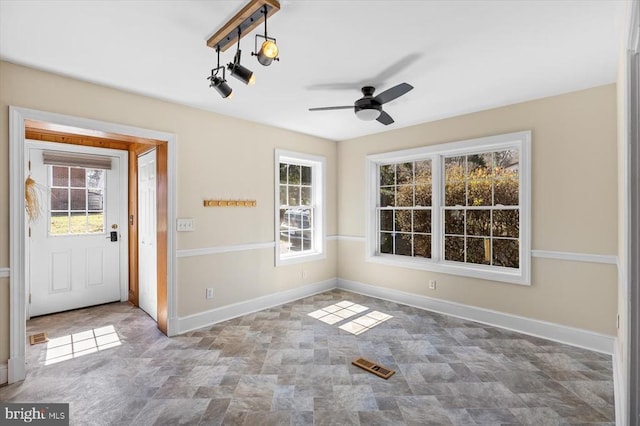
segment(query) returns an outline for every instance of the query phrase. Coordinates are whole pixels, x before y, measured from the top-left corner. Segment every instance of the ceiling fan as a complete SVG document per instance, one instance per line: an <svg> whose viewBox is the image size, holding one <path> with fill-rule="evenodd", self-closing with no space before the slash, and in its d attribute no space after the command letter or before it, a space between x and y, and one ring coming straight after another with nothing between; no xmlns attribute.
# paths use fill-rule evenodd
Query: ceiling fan
<svg viewBox="0 0 640 426"><path fill-rule="evenodd" d="M382 105L398 98L414 88L409 83L402 83L386 90L374 97L375 88L372 86L365 86L361 89L363 97L355 101L354 105L346 106L335 106L329 107L309 108L309 111L320 111L344 109L349 109L353 108L356 115L359 119L366 121L376 120L384 125L388 125L394 123L393 118L382 109Z"/></svg>

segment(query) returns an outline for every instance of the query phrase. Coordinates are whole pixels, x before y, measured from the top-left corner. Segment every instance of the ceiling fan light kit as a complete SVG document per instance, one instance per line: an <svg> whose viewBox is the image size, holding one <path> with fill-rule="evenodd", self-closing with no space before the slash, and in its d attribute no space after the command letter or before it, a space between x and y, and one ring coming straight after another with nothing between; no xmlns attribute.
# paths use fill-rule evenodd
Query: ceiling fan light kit
<svg viewBox="0 0 640 426"><path fill-rule="evenodd" d="M382 124L387 125L394 123L393 118L383 110L382 105L392 101L412 90L414 87L407 83L401 83L385 91L374 97L375 88L371 86L365 86L361 89L363 97L355 101L353 106L336 106L328 107L310 108L309 111L322 111L342 109L353 109L357 117L364 121L371 121L376 120Z"/></svg>
<svg viewBox="0 0 640 426"><path fill-rule="evenodd" d="M255 74L249 69L240 63L241 56L240 39L264 21L264 35L255 35L255 52L251 52L252 56L256 56L259 63L264 66L269 66L274 60L278 61L279 48L276 43L276 39L267 36L267 18L280 9L280 3L276 0L251 0L248 4L218 30L207 42L208 46L215 49L218 55L218 63L216 68L212 69L211 76L207 78L211 81L210 86L217 90L223 98L229 98L232 92L231 88L227 83L224 73L224 68L220 66L220 51L225 51L237 41L237 49L233 61L227 65L230 74L248 86L255 83ZM258 38L265 39L258 51ZM218 76L219 69L223 70L222 78Z"/></svg>

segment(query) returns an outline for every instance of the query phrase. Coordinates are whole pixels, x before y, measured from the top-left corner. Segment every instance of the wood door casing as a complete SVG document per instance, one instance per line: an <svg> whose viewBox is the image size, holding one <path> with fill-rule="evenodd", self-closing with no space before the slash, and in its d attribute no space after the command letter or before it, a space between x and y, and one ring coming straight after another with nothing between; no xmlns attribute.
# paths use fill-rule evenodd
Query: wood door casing
<svg viewBox="0 0 640 426"><path fill-rule="evenodd" d="M158 327L163 333L167 334L168 303L167 298L167 253L168 175L168 142L164 141L102 132L98 135L93 131L41 122L25 120L25 138L47 142L54 142L114 149L127 150L129 155L128 201L129 233L129 302L138 308L139 304L138 271L138 257L137 242L138 234L137 201L137 156L156 147L158 151L157 168L158 200L157 222L158 260Z"/></svg>

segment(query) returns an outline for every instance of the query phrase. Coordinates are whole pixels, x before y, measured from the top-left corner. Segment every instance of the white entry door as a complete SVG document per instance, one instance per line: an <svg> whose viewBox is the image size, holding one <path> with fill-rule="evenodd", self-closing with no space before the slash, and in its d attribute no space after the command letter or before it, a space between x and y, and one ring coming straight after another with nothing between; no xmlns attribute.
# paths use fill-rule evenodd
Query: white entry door
<svg viewBox="0 0 640 426"><path fill-rule="evenodd" d="M138 157L138 231L139 307L150 315L157 322L157 251L156 214L157 210L156 197L156 149Z"/></svg>
<svg viewBox="0 0 640 426"><path fill-rule="evenodd" d="M126 163L120 164L120 157L92 156L56 152L38 148L29 148L31 176L35 180L41 207L40 218L30 225L28 268L30 299L30 317L121 300L121 278L120 265L121 236L126 230L126 225L119 222L122 207L120 167L126 167ZM85 167L55 164L55 155L74 159L80 165L85 159L90 165ZM53 154L54 164L45 164L44 153ZM110 170L99 164L99 160L110 165Z"/></svg>

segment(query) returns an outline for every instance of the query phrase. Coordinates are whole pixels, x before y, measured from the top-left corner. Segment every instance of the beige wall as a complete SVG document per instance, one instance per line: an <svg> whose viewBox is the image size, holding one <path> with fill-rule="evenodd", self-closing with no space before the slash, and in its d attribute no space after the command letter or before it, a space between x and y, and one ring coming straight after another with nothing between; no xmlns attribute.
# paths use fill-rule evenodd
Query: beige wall
<svg viewBox="0 0 640 426"><path fill-rule="evenodd" d="M336 143L318 138L274 128L66 78L0 61L0 229L0 267L9 267L8 106L12 105L174 133L177 137L177 169L178 217L195 217L196 232L178 234L177 243L178 250L270 242L274 241L273 198L274 148L280 148L324 156L327 169L327 235L334 235L337 230L336 205ZM273 249L266 249L177 259L178 276L177 280L178 316L184 316L314 282L336 277L335 242L327 244L327 259L319 261L275 268ZM8 314L9 310L8 279L0 280L0 364L8 359ZM203 208L202 199L215 197L257 199L257 208ZM214 287L214 300L205 300L205 287Z"/></svg>
<svg viewBox="0 0 640 426"><path fill-rule="evenodd" d="M365 156L371 154L525 130L532 130L532 249L539 250L608 255L617 255L617 220L616 89L614 84L547 98L340 142L338 146L338 180L340 184L338 199L340 210L338 229L340 235L364 237ZM599 264L536 258L532 262L532 286L522 286L366 263L364 241L339 241L338 276L341 278L500 311L613 335L617 308L617 272L615 264ZM438 279L438 290L427 290L428 279Z"/></svg>

